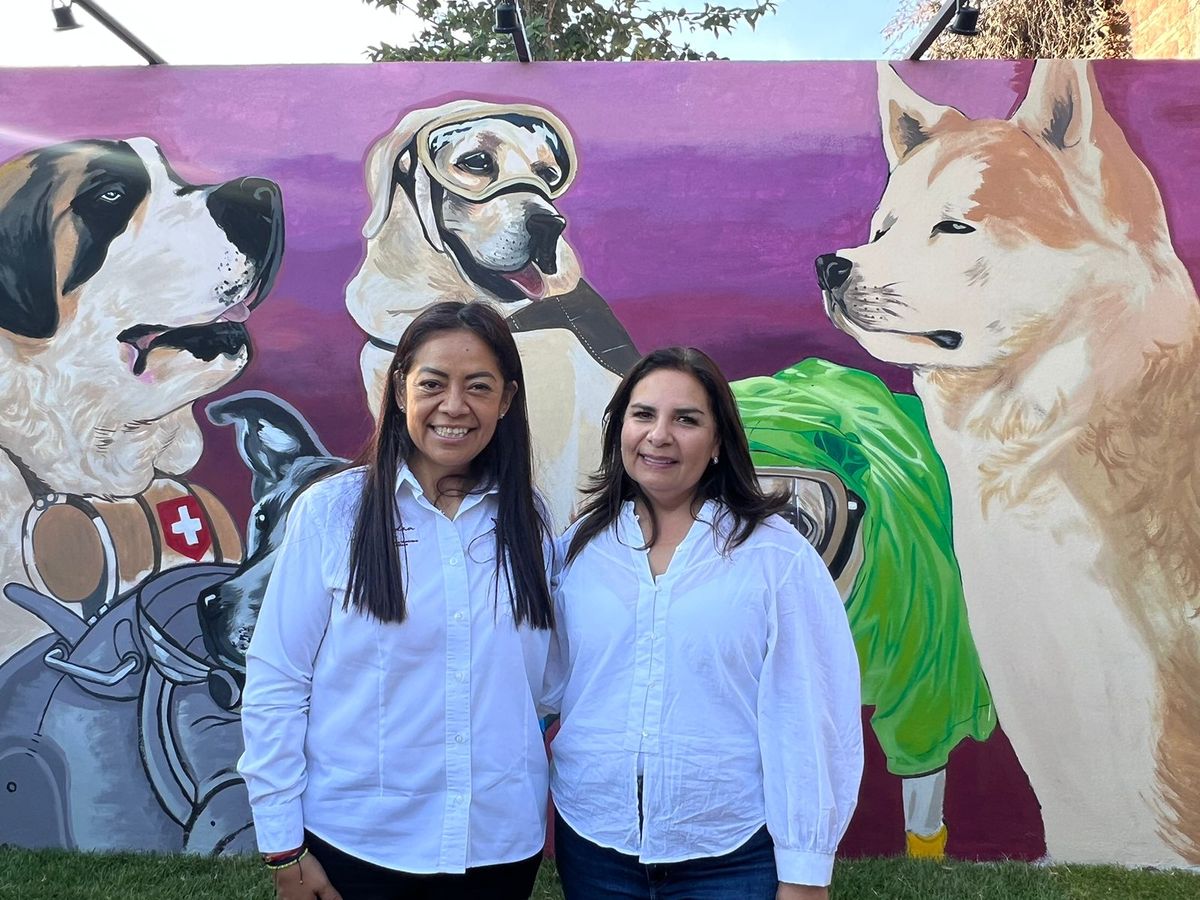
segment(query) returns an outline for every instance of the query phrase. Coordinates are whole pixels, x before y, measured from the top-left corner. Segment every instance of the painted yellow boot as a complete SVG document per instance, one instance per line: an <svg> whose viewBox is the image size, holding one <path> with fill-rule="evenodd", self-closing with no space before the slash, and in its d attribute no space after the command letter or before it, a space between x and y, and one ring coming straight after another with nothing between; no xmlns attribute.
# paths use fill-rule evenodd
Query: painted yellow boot
<svg viewBox="0 0 1200 900"><path fill-rule="evenodd" d="M944 860L948 834L947 827L943 824L936 832L928 836L923 836L910 831L906 831L906 839L907 857L921 859Z"/></svg>

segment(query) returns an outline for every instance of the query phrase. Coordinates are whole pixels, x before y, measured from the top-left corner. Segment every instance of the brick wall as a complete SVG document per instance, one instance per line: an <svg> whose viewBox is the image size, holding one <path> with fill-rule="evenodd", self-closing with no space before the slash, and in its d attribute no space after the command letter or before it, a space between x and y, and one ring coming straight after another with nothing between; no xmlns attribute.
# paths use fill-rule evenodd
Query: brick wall
<svg viewBox="0 0 1200 900"><path fill-rule="evenodd" d="M1132 55L1136 58L1200 58L1200 0L1123 0L1130 19L1132 43Z"/></svg>

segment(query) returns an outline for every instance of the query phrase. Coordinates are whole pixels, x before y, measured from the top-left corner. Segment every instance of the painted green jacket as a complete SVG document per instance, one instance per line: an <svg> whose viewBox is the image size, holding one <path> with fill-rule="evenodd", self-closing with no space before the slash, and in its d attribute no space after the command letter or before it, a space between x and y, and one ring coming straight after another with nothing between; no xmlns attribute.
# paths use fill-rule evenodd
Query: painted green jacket
<svg viewBox="0 0 1200 900"><path fill-rule="evenodd" d="M918 397L893 393L873 374L809 358L773 376L745 379L733 386L756 466L800 466L833 472L865 502L866 512L861 524L864 560L846 605L863 675L863 703L875 708L870 720L894 775L921 775L944 766L950 752L964 737L986 740L997 723L992 701L968 627L960 573L953 550L950 488L945 471L930 439Z"/></svg>

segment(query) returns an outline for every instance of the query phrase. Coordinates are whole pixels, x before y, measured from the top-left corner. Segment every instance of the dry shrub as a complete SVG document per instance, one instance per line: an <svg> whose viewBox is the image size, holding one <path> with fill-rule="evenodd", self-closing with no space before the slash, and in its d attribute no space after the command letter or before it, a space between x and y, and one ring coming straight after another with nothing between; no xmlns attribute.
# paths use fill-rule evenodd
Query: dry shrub
<svg viewBox="0 0 1200 900"><path fill-rule="evenodd" d="M1121 0L980 0L979 36L965 37L944 32L924 54L925 58L947 59L1096 58L1129 58L1131 54L1130 25ZM941 8L942 0L901 0L897 13L882 32L893 55L903 55Z"/></svg>

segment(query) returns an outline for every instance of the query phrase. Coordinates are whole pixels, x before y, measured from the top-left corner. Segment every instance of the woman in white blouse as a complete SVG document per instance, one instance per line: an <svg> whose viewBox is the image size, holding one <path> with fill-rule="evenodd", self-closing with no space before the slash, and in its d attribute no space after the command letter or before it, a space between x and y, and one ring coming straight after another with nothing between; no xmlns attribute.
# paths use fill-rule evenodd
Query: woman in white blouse
<svg viewBox="0 0 1200 900"><path fill-rule="evenodd" d="M559 540L566 562L555 593L556 636L548 670L549 706L561 708L561 727L552 744L557 863L568 900L603 900L610 897L691 900L794 900L826 897L836 849L855 806L862 764L858 665L842 602L818 554L778 513L784 498L764 495L757 482L731 390L715 364L700 350L673 348L649 353L627 374L606 411L602 461L579 519Z"/></svg>
<svg viewBox="0 0 1200 900"><path fill-rule="evenodd" d="M406 330L395 353L375 434L358 464L307 489L292 509L248 652L242 718L246 749L238 767L248 787L259 847L273 872L279 900L409 898L527 898L532 890L544 841L548 769L533 697L542 685L552 611L546 571L552 548L532 484L528 424L518 352L503 319L485 304L439 303L420 315Z"/></svg>

